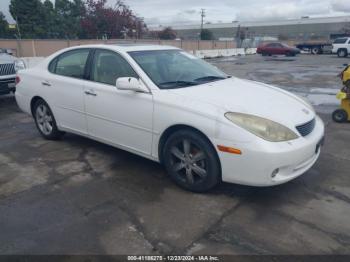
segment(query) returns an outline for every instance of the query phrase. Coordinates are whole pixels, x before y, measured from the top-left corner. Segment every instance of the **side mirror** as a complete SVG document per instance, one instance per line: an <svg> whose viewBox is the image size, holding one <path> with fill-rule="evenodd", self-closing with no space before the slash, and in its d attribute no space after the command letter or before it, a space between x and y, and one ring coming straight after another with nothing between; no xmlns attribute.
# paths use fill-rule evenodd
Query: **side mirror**
<svg viewBox="0 0 350 262"><path fill-rule="evenodd" d="M121 77L116 80L116 88L119 90L126 90L138 92L148 92L144 86L141 83L139 79L132 77Z"/></svg>

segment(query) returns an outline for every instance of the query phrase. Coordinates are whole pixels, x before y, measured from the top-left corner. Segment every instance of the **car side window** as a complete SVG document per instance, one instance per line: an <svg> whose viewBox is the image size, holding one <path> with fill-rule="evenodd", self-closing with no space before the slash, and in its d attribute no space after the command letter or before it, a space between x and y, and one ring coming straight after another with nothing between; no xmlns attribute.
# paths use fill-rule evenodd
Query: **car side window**
<svg viewBox="0 0 350 262"><path fill-rule="evenodd" d="M89 54L90 50L88 49L79 49L81 50L77 50L69 51L59 56L59 57L52 61L49 67L50 72L60 75L65 76L76 78L80 78L83 79L84 77L85 68L86 64Z"/></svg>
<svg viewBox="0 0 350 262"><path fill-rule="evenodd" d="M346 38L339 38L335 40L334 43L335 44L345 44L347 40Z"/></svg>
<svg viewBox="0 0 350 262"><path fill-rule="evenodd" d="M138 76L130 65L123 57L116 53L112 51L104 50L96 50L94 58L94 62L92 67L91 78L92 81L98 82L115 86L117 78L124 77L133 77L138 78Z"/></svg>

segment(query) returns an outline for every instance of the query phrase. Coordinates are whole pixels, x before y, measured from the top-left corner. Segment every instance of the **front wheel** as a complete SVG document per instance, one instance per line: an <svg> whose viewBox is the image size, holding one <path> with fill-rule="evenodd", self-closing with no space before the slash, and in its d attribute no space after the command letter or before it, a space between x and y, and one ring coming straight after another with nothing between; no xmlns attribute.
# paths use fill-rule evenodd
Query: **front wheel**
<svg viewBox="0 0 350 262"><path fill-rule="evenodd" d="M163 151L163 161L166 169L171 178L176 184L185 189L194 192L204 192L209 190L216 186L221 180L221 170L219 160L215 150L208 140L204 136L197 132L185 129L186 130L181 130L171 135L166 142Z"/></svg>
<svg viewBox="0 0 350 262"><path fill-rule="evenodd" d="M338 123L343 123L347 121L348 119L348 115L346 111L342 109L338 109L334 111L332 115L333 120Z"/></svg>
<svg viewBox="0 0 350 262"><path fill-rule="evenodd" d="M39 100L35 103L34 108L34 117L37 128L42 136L46 139L51 140L55 140L60 139L63 135L64 133L58 130L57 125L55 119L51 110L46 102L42 100Z"/></svg>

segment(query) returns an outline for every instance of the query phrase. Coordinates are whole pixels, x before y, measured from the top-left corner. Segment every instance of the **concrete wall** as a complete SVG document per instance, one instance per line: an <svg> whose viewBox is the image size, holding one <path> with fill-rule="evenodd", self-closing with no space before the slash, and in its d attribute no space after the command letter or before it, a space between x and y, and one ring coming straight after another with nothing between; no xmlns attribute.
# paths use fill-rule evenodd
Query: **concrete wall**
<svg viewBox="0 0 350 262"><path fill-rule="evenodd" d="M139 43L151 44L168 45L178 47L184 49L188 51L203 50L222 49L231 49L236 47L234 42L230 41L206 41L188 40L184 41L170 40L128 40L130 41L122 40L61 40L19 40L21 41L13 40L0 40L0 48L12 49L15 55L21 57L44 57L49 55L61 49L73 46L85 45L90 44L106 44Z"/></svg>

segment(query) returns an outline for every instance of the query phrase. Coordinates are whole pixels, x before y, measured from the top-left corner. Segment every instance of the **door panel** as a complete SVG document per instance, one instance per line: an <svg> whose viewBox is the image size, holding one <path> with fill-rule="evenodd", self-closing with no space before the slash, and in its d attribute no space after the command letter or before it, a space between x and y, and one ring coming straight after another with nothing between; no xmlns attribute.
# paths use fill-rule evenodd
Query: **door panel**
<svg viewBox="0 0 350 262"><path fill-rule="evenodd" d="M51 72L42 81L42 85L48 90L47 94L48 94L49 104L52 108L57 122L60 127L66 128L79 133L87 134L87 129L84 104L84 97L83 93L84 89L83 80L86 67L86 63L89 55L90 49L77 49L79 50L69 51L61 55L50 64L49 69Z"/></svg>
<svg viewBox="0 0 350 262"><path fill-rule="evenodd" d="M50 78L49 82L51 86L49 87L51 91L49 98L50 99L49 104L52 108L56 119L59 125L60 126L83 134L87 134L87 130L86 119L84 109L83 81L78 79L68 79L70 78L55 75Z"/></svg>
<svg viewBox="0 0 350 262"><path fill-rule="evenodd" d="M89 135L116 145L122 146L146 155L150 155L152 146L153 110L153 99L151 93L139 93L132 91L120 91L115 86L116 79L119 77L133 77L137 76L128 63L116 53L110 51L98 50L95 54L94 60L91 72L91 81L85 83L85 107L88 125L88 129Z"/></svg>

